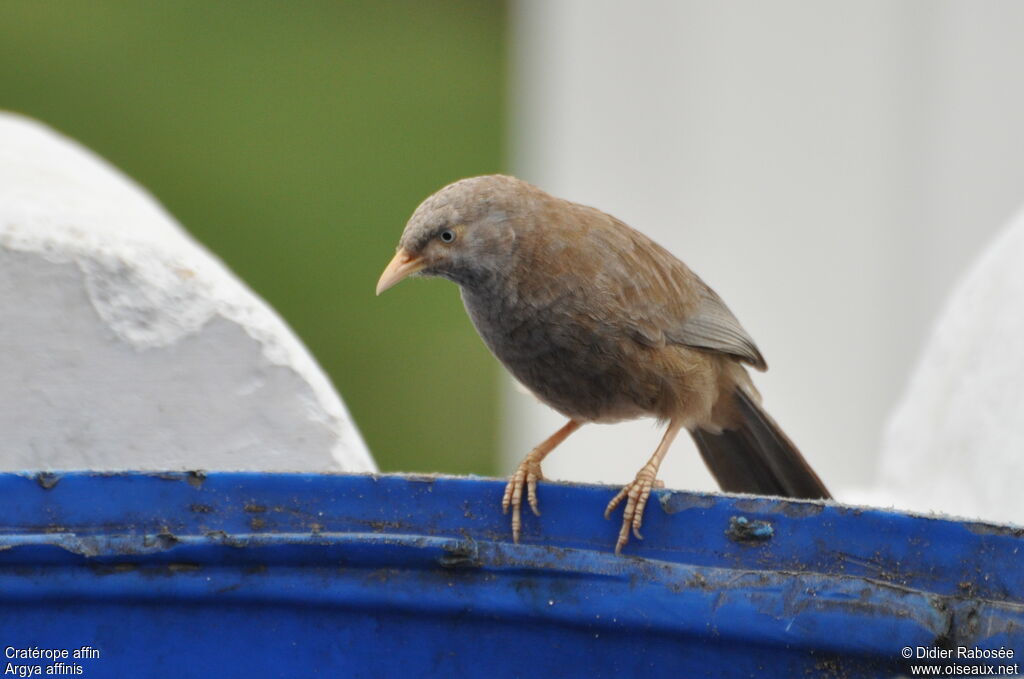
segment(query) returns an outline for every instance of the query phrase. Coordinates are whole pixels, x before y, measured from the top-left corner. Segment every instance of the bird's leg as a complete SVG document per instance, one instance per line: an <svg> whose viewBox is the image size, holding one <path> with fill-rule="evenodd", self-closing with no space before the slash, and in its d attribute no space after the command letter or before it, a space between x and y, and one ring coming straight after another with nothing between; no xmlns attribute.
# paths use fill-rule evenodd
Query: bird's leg
<svg viewBox="0 0 1024 679"><path fill-rule="evenodd" d="M528 502L535 515L540 516L536 495L537 481L543 479L540 463L550 452L581 426L582 422L571 419L562 427L530 452L519 465L506 486L502 501L503 512L507 514L510 507L512 508L512 530L514 542L518 543L521 526L521 514L522 492L525 484L527 491Z"/></svg>
<svg viewBox="0 0 1024 679"><path fill-rule="evenodd" d="M647 501L653 488L659 485L656 478L660 466L669 448L682 426L682 422L674 418L670 423L658 447L650 459L638 473L633 481L625 486L610 502L605 511L605 519L609 518L612 511L626 498L626 503L621 527L614 553L619 554L629 539L630 529L638 539L643 539L639 531Z"/></svg>

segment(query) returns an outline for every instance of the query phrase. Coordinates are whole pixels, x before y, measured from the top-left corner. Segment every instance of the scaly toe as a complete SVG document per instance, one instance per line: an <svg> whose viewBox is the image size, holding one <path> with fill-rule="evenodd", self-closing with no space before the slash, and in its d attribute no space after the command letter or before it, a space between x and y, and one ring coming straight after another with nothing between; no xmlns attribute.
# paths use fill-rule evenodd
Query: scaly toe
<svg viewBox="0 0 1024 679"><path fill-rule="evenodd" d="M627 544L631 532L639 540L643 539L640 529L642 525L643 515L653 487L658 483L651 472L645 467L632 482L623 487L607 506L604 518L609 519L611 513L622 501L626 500L623 512L622 523L616 544L615 553L620 554L623 547Z"/></svg>
<svg viewBox="0 0 1024 679"><path fill-rule="evenodd" d="M645 486L638 499L632 520L632 532L636 538L642 540L643 538L640 532L640 528L642 524L643 517L647 502L651 492L651 488Z"/></svg>
<svg viewBox="0 0 1024 679"><path fill-rule="evenodd" d="M511 525L512 523L513 542L518 543L521 532L522 522L522 510L524 487L528 504L535 515L540 516L536 490L538 481L543 479L539 462L532 461L529 457L519 465L506 486L502 501L503 514L507 514L510 508L512 512Z"/></svg>
<svg viewBox="0 0 1024 679"><path fill-rule="evenodd" d="M628 485L619 491L619 492L607 505L604 513L604 517L606 520L610 519L611 514L614 510L628 494L629 487Z"/></svg>
<svg viewBox="0 0 1024 679"><path fill-rule="evenodd" d="M527 479L528 497L529 505L535 516L540 516L541 514L539 510L538 501L536 492L539 476L535 474L530 474Z"/></svg>
<svg viewBox="0 0 1024 679"><path fill-rule="evenodd" d="M520 535L521 525L521 510L519 505L513 506L511 523L513 539L514 543L518 544Z"/></svg>
<svg viewBox="0 0 1024 679"><path fill-rule="evenodd" d="M624 524L619 534L614 551L616 555L620 555L623 547L627 544L629 536L628 525Z"/></svg>

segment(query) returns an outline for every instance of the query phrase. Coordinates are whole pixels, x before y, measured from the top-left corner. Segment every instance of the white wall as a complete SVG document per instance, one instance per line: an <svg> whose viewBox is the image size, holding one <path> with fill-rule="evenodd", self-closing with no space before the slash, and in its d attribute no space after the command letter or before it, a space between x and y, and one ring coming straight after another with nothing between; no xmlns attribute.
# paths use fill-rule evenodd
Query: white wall
<svg viewBox="0 0 1024 679"><path fill-rule="evenodd" d="M1024 3L848 1L702 2L688 1L522 0L513 6L513 169L553 193L610 211L666 245L717 289L761 347L772 369L756 378L767 405L835 491L872 481L883 422L905 384L933 317L958 274L1024 197ZM544 470L552 478L621 482L630 479L660 438L649 422L584 428L551 457ZM508 387L504 452L507 467L562 423L559 416ZM688 440L679 440L662 474L670 488L714 488Z"/></svg>

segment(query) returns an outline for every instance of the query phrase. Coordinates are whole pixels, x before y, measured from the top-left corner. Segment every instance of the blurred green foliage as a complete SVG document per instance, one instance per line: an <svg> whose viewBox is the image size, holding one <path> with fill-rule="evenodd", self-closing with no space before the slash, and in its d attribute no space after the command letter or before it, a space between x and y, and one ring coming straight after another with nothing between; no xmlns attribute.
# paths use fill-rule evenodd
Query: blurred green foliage
<svg viewBox="0 0 1024 679"><path fill-rule="evenodd" d="M455 286L442 281L411 281L375 299L374 282L392 254L407 217L423 197L455 178L501 170L505 81L505 6L490 0L275 2L7 0L0 5L0 107L35 117L94 149L149 189L182 223L284 316L335 381L382 469L490 473L495 470L496 366L465 317Z"/></svg>

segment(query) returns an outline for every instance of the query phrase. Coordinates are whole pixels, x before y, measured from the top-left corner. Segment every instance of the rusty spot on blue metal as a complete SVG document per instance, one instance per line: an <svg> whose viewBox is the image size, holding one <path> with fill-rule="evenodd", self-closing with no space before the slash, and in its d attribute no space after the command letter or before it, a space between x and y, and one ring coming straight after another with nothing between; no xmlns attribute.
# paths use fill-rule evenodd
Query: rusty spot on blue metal
<svg viewBox="0 0 1024 679"><path fill-rule="evenodd" d="M207 476L207 472L203 470L192 470L183 472L174 471L164 472L155 472L150 474L151 477L163 480L180 481L184 481L194 488L201 488ZM107 472L100 474L106 477L118 477L131 476L131 472Z"/></svg>
<svg viewBox="0 0 1024 679"><path fill-rule="evenodd" d="M743 495L736 497L735 503L738 510L749 513L762 513L779 514L791 518L799 518L816 516L822 513L826 506L826 501L816 500L795 500L780 498Z"/></svg>
<svg viewBox="0 0 1024 679"><path fill-rule="evenodd" d="M60 476L53 472L38 472L35 477L36 481L41 488L48 490L54 488L60 480Z"/></svg>
<svg viewBox="0 0 1024 679"><path fill-rule="evenodd" d="M142 541L143 547L150 549L170 549L180 542L179 538L165 529L155 535L144 535Z"/></svg>
<svg viewBox="0 0 1024 679"><path fill-rule="evenodd" d="M751 520L743 516L734 516L729 518L729 525L725 532L726 536L732 541L748 545L764 543L772 538L774 534L774 530L770 522L763 520Z"/></svg>
<svg viewBox="0 0 1024 679"><path fill-rule="evenodd" d="M439 558L438 562L440 566L446 569L479 568L483 565L476 543L472 541L461 541L456 543L443 546L444 554Z"/></svg>
<svg viewBox="0 0 1024 679"><path fill-rule="evenodd" d="M964 526L969 530L979 535L1003 535L1016 538L1024 537L1024 527L1011 525L998 525L981 522L964 522Z"/></svg>
<svg viewBox="0 0 1024 679"><path fill-rule="evenodd" d="M698 493L687 493L661 490L663 491L654 491L656 497L663 511L668 514L673 514L691 509L706 509L714 506L716 499L710 496Z"/></svg>

